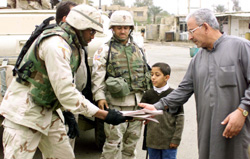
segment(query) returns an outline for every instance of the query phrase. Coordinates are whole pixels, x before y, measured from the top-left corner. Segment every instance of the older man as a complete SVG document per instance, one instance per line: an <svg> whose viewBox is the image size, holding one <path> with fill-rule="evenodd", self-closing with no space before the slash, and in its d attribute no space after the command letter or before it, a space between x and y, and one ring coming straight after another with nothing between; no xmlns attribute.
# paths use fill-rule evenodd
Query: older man
<svg viewBox="0 0 250 159"><path fill-rule="evenodd" d="M192 60L185 75L183 80L177 89L154 105L140 104L140 106L150 109L165 109L169 108L169 112L176 113L177 107L185 103L190 97L194 93L196 101L196 105L198 126L198 136L199 158L202 159L248 159L249 157L247 150L250 139L250 118L248 114L250 110L250 90L249 86L250 78L250 45L249 41L238 37L230 36L223 34L219 31L219 25L215 16L209 9L199 9L186 17L189 34L189 39L195 43L198 47L202 48Z"/></svg>

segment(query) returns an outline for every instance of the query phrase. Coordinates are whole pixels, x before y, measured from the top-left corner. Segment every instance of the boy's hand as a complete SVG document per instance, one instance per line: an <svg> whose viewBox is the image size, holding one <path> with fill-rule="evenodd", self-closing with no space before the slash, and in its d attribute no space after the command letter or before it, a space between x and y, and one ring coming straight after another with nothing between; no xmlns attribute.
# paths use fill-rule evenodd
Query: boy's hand
<svg viewBox="0 0 250 159"><path fill-rule="evenodd" d="M148 124L150 121L151 120L144 120L144 125Z"/></svg>
<svg viewBox="0 0 250 159"><path fill-rule="evenodd" d="M176 144L170 143L169 147L172 149L175 149L179 146Z"/></svg>
<svg viewBox="0 0 250 159"><path fill-rule="evenodd" d="M151 110L158 110L153 106L155 105L144 103L139 103L138 105L143 108Z"/></svg>

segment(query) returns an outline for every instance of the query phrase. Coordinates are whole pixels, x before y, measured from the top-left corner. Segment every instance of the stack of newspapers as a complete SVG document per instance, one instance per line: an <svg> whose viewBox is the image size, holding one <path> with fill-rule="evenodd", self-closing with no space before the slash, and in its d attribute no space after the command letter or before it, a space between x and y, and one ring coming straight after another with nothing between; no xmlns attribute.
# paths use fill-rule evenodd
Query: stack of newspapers
<svg viewBox="0 0 250 159"><path fill-rule="evenodd" d="M157 115L162 115L163 113L163 111L161 110L156 110L140 109L142 110L130 111L119 111L124 115L122 116L126 116L133 117L133 119L138 120L148 120L153 121L157 123L158 123L160 122L153 117Z"/></svg>

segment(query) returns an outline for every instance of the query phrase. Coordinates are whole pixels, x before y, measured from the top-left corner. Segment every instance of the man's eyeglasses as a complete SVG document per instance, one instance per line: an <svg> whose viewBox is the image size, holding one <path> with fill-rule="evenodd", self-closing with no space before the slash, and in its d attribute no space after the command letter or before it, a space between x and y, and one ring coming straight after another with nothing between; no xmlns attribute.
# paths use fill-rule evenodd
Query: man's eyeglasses
<svg viewBox="0 0 250 159"><path fill-rule="evenodd" d="M189 34L192 35L193 35L193 34L197 29L202 27L203 24L202 24L197 27L191 30L188 30Z"/></svg>
<svg viewBox="0 0 250 159"><path fill-rule="evenodd" d="M96 30L92 29L90 29L90 33L92 36L96 34Z"/></svg>

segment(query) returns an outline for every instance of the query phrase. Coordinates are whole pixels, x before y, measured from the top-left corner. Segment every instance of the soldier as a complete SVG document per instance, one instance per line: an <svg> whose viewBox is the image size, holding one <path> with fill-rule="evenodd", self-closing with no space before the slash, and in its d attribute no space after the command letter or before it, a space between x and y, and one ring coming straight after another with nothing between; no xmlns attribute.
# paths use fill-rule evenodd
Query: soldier
<svg viewBox="0 0 250 159"><path fill-rule="evenodd" d="M85 50L81 52L81 56L83 57L84 56L86 58L81 58L82 62L75 75L75 81L76 87L89 101L93 103L93 98L91 90L91 76L87 58L88 56L87 52L85 48L82 49ZM68 134L70 138L70 143L74 150L75 141L75 137L79 135L77 124L78 120L78 114L73 115L71 112L65 111L62 113L64 114L65 122L69 127L69 129ZM58 25L62 25L64 21L65 22L66 22L66 18L68 14L73 7L77 5L75 2L69 1L62 1L57 5L56 14L56 22ZM88 43L85 43L84 47L87 47Z"/></svg>
<svg viewBox="0 0 250 159"><path fill-rule="evenodd" d="M65 126L55 110L61 107L69 111L87 116L94 116L105 120L107 123L116 125L125 122L126 118L122 116L120 112L113 110L106 111L101 110L86 99L76 88L74 83L72 83L74 74L80 65L81 54L84 44L94 38L95 32L102 32L101 15L96 9L87 5L80 5L71 9L69 14L66 19L66 23L44 31L33 43L24 57L18 70L14 70L19 75L14 77L6 92L0 108L0 114L6 118L3 122L4 130L3 134L4 156L5 159L18 158L28 159L33 157L37 147L41 150L44 158L74 159L75 156L66 133Z"/></svg>
<svg viewBox="0 0 250 159"><path fill-rule="evenodd" d="M141 31L141 36L144 37L145 32L145 28L142 28Z"/></svg>
<svg viewBox="0 0 250 159"><path fill-rule="evenodd" d="M149 89L151 85L149 84L150 78L150 73L147 66L144 55L140 48L133 41L131 34L134 28L134 23L132 15L127 11L120 10L113 13L110 20L110 24L109 28L112 28L113 36L110 41L102 46L94 55L92 77L92 90L94 98L97 102L100 109L115 109L121 111L133 111L138 109L137 103L140 101L145 90ZM101 157L107 159L117 159L120 145L122 143L122 159L135 159L136 145L140 137L142 124L142 121L128 121L117 126L111 125L105 123L104 126L106 137L106 139Z"/></svg>
<svg viewBox="0 0 250 159"><path fill-rule="evenodd" d="M65 121L67 134L69 137L70 144L74 151L75 141L75 137L79 137L78 120L78 114L75 114L75 115L69 111L65 110L63 112L64 119ZM77 4L71 1L63 1L59 3L58 3L56 7L56 24L58 25L62 25L64 21L65 22L66 22L66 18L72 8L76 6ZM81 81L86 81L82 78L86 78L85 77L82 73ZM79 67L78 70L82 70L83 69ZM81 67L89 67L84 65L84 66ZM85 51L85 50L81 52L84 53ZM77 89L77 84L76 87ZM78 90L81 92L79 89ZM82 54L81 56L83 56ZM85 59L84 57L83 59ZM86 96L85 97L86 99Z"/></svg>
<svg viewBox="0 0 250 159"><path fill-rule="evenodd" d="M7 0L7 7L10 8L16 8L16 0Z"/></svg>
<svg viewBox="0 0 250 159"><path fill-rule="evenodd" d="M48 9L52 9L52 4L51 6L50 0L16 0L16 8L22 9L25 10L37 10Z"/></svg>
<svg viewBox="0 0 250 159"><path fill-rule="evenodd" d="M75 2L69 1L63 1L59 3L58 3L56 7L56 19L55 19L57 24L59 25L60 22L66 22L66 18L71 9L77 5Z"/></svg>

